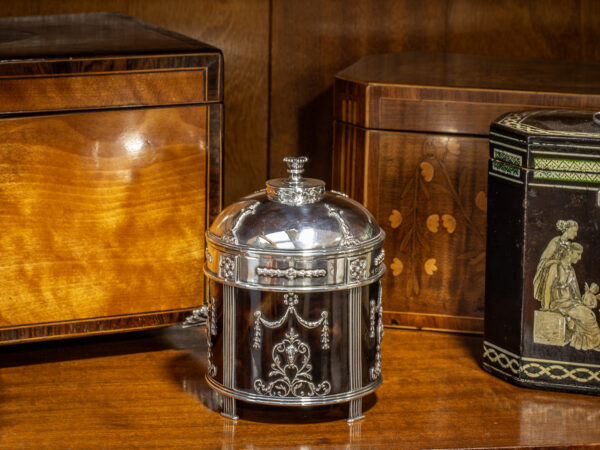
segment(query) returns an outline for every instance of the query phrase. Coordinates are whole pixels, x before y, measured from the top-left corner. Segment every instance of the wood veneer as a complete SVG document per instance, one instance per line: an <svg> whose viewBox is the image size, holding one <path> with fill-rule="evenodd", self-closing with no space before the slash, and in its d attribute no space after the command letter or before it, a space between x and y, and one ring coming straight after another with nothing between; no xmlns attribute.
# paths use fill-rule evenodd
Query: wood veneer
<svg viewBox="0 0 600 450"><path fill-rule="evenodd" d="M364 398L365 419L350 425L346 423L343 407L309 409L301 408L265 408L239 403L240 418L236 423L218 414L218 399L205 383L206 350L203 328L183 330L173 327L151 332L32 344L0 348L0 446L8 448L31 447L89 448L136 447L187 447L202 448L243 447L298 448L305 446L320 448L344 447L395 448L597 448L600 443L600 397L532 390L513 386L483 371L479 366L482 339L474 336L386 329L383 344L382 363L384 382L375 394Z"/></svg>
<svg viewBox="0 0 600 450"><path fill-rule="evenodd" d="M600 75L600 64L581 64L512 58L436 53L407 52L366 57L336 75L335 81L333 163L332 186L366 205L386 232L386 262L389 270L384 282L385 323L425 329L433 328L466 332L483 332L483 321L487 194L488 135L490 123L501 114L509 111L541 108L559 108L600 109L600 91L596 82Z"/></svg>
<svg viewBox="0 0 600 450"><path fill-rule="evenodd" d="M217 49L119 14L105 13L0 19L0 36L5 31L0 44L0 207L0 247L4 253L0 267L0 285L4 294L0 302L0 343L169 325L181 321L184 314L202 303L204 290L202 267L204 259L204 232L222 205L221 175L222 121L222 56Z"/></svg>

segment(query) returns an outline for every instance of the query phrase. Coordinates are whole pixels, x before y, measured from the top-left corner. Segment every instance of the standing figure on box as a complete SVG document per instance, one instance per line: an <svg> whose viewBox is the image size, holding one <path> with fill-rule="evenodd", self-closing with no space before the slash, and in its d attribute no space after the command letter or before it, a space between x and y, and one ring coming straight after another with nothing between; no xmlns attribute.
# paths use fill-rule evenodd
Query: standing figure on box
<svg viewBox="0 0 600 450"><path fill-rule="evenodd" d="M566 249L570 242L577 236L578 228L578 223L573 220L557 220L556 227L562 234L552 238L541 255L534 278L534 298L541 302L542 310L549 310L549 305L543 291L546 284L547 279L548 270L552 263L558 261L558 255L561 251Z"/></svg>

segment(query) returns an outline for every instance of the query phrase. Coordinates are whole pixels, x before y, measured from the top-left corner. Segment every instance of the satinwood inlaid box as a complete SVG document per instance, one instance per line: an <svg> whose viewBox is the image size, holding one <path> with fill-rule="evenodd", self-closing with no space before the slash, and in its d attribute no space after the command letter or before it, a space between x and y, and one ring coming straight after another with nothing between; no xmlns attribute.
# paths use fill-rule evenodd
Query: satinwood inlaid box
<svg viewBox="0 0 600 450"><path fill-rule="evenodd" d="M488 134L490 123L504 112L539 108L559 108L600 109L600 65L447 54L400 53L366 57L336 76L334 87L333 189L344 192L367 206L387 234L385 262L390 272L384 277L385 323L410 327L483 332L487 191Z"/></svg>
<svg viewBox="0 0 600 450"><path fill-rule="evenodd" d="M222 54L218 49L120 14L100 13L0 19L0 247L3 255L0 264L0 343L4 343L161 326L182 321L188 311L203 303L204 232L211 218L216 217L221 205Z"/></svg>

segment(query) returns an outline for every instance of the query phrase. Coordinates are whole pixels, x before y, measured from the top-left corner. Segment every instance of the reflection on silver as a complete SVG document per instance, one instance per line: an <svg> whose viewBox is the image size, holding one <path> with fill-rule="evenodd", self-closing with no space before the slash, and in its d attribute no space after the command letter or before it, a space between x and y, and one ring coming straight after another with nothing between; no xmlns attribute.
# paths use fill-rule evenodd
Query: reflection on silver
<svg viewBox="0 0 600 450"><path fill-rule="evenodd" d="M284 277L289 280L293 280L296 278L312 278L323 277L327 275L327 271L324 269L302 269L298 270L292 267L285 269L276 269L264 267L257 267L255 272L259 275L273 278Z"/></svg>
<svg viewBox="0 0 600 450"><path fill-rule="evenodd" d="M349 443L351 448L357 447L358 448L364 447L364 444L360 446L361 442L361 430L362 422L355 422L351 421L348 422L349 428Z"/></svg>
<svg viewBox="0 0 600 450"><path fill-rule="evenodd" d="M247 197L225 208L212 225L207 233L207 243L211 252L213 247L223 248L229 251L264 250L289 251L291 253L301 251L318 251L323 250L330 254L344 253L348 250L370 247L380 247L385 235L370 213L358 203L335 194L326 193L321 201L300 207L287 205L271 201L264 192ZM252 221L247 220L234 232L239 244L234 244L224 237L231 235L232 220L238 217L243 209L247 207L250 201L259 202Z"/></svg>
<svg viewBox="0 0 600 450"><path fill-rule="evenodd" d="M289 292L284 295L283 302L287 307L286 311L282 317L274 321L270 321L264 318L261 311L256 311L254 314L255 319L254 326L254 335L252 347L258 350L262 344L262 329L261 325L271 329L275 329L280 327L287 321L289 317L294 316L298 322L304 327L308 329L313 329L321 326L321 348L325 350L329 349L329 338L328 315L328 311L322 311L320 320L310 321L306 320L300 316L295 308L299 301L297 293Z"/></svg>
<svg viewBox="0 0 600 450"><path fill-rule="evenodd" d="M225 242L232 244L240 244L237 236L237 232L240 228L244 218L248 215L254 214L255 210L261 203L257 201L253 201L251 204L243 208L240 212L231 229L228 230L222 237Z"/></svg>
<svg viewBox="0 0 600 450"><path fill-rule="evenodd" d="M329 191L335 194L339 195L345 198L349 198L348 194L335 190L331 189L333 190Z"/></svg>
<svg viewBox="0 0 600 450"><path fill-rule="evenodd" d="M384 329L382 317L383 312L382 303L382 284L379 280L379 289L377 305L376 310L378 315L377 336L377 343L376 350L375 365L369 369L369 374L371 381L378 379L381 375L381 345L384 334ZM372 299L371 304L374 303Z"/></svg>
<svg viewBox="0 0 600 450"><path fill-rule="evenodd" d="M213 259L211 254L207 246L205 249L205 255L208 262L212 263Z"/></svg>
<svg viewBox="0 0 600 450"><path fill-rule="evenodd" d="M255 392L272 397L310 397L327 395L331 389L331 383L326 380L316 385L312 381L312 368L310 350L307 344L301 341L298 333L291 327L282 340L275 345L272 351L272 362L269 377L274 379L267 384L261 379L255 379L254 384Z"/></svg>
<svg viewBox="0 0 600 450"><path fill-rule="evenodd" d="M342 234L342 238L340 241L339 246L343 248L348 247L360 246L361 242L353 236L348 225L344 219L341 214L341 210L335 208L328 204L325 204L330 216L334 217L338 221Z"/></svg>

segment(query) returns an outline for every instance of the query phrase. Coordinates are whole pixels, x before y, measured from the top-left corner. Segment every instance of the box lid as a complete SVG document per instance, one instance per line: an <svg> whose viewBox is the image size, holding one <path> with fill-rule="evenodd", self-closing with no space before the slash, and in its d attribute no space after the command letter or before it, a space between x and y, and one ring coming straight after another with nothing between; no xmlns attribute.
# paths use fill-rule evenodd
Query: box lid
<svg viewBox="0 0 600 450"><path fill-rule="evenodd" d="M119 13L88 13L82 14L0 18L0 113L5 114L82 109L203 103L222 101L222 56L219 50L211 46Z"/></svg>
<svg viewBox="0 0 600 450"><path fill-rule="evenodd" d="M509 113L500 117L492 124L490 132L490 157L495 160L538 171L557 171L556 175L559 179L566 176L558 172L590 173L600 182L600 113L581 110L539 110Z"/></svg>
<svg viewBox="0 0 600 450"><path fill-rule="evenodd" d="M406 52L367 56L336 75L334 111L335 119L370 129L424 131L484 135L488 134L490 123L501 114L511 111L545 108L600 109L600 64L576 62L539 60L458 54Z"/></svg>

